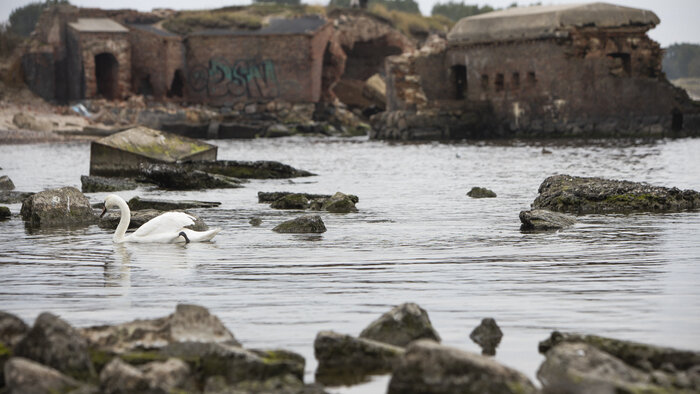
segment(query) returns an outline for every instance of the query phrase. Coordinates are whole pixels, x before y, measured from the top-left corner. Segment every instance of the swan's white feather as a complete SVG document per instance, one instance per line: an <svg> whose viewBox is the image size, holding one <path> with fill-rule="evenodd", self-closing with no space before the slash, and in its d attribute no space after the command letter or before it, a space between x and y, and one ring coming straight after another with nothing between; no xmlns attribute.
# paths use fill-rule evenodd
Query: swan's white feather
<svg viewBox="0 0 700 394"><path fill-rule="evenodd" d="M177 237L179 233L184 227L192 225L195 223L195 218L183 212L166 212L148 221L130 235L134 237L143 237L152 236L158 234L166 234L173 235L173 238Z"/></svg>

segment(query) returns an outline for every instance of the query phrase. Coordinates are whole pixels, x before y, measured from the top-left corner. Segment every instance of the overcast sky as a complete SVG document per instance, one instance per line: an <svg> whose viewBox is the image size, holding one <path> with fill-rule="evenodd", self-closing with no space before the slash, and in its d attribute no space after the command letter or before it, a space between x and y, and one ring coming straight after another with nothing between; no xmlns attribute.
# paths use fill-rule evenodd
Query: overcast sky
<svg viewBox="0 0 700 394"><path fill-rule="evenodd" d="M671 44L685 42L700 44L700 0L610 0L611 3L621 5L652 10L659 16L661 23L649 33L651 37L665 47ZM68 0L73 4L84 7L115 8L129 8L146 11L156 8L195 9L215 8L231 5L243 5L250 4L252 0L122 0L118 2L101 0ZM32 2L32 0L0 0L0 20L4 22L8 19L10 12L14 9ZM494 7L507 7L514 0L501 0L477 1L465 0L466 4L490 5ZM437 2L447 2L447 0L417 0L424 15L429 15L433 5ZM591 0L543 0L542 4L581 3L596 2ZM327 4L327 0L302 0L302 2L313 4ZM520 0L519 4L530 4L535 0Z"/></svg>

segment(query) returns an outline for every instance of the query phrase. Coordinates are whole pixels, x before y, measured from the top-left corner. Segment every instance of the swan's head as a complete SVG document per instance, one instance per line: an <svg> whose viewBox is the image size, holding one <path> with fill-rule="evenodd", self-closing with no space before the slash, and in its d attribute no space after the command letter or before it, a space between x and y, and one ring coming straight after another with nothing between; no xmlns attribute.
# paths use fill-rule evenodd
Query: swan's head
<svg viewBox="0 0 700 394"><path fill-rule="evenodd" d="M103 217L106 213L109 208L118 208L119 206L117 202L121 199L117 196L113 194L111 194L105 197L103 209L101 214L100 217Z"/></svg>

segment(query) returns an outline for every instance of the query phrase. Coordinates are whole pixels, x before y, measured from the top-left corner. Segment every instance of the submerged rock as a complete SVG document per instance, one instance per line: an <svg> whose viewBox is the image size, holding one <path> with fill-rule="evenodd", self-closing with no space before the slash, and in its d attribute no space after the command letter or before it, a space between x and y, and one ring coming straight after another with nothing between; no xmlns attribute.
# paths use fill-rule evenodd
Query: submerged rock
<svg viewBox="0 0 700 394"><path fill-rule="evenodd" d="M7 204L21 203L22 202L29 197L35 194L31 192L26 192L12 191L0 190L0 203Z"/></svg>
<svg viewBox="0 0 700 394"><path fill-rule="evenodd" d="M533 201L533 207L537 209L546 209L554 211L582 214L597 213L659 212L671 212L700 209L700 193L696 191L654 186L644 183L572 176L566 175L555 175L545 179L539 188L539 196Z"/></svg>
<svg viewBox="0 0 700 394"><path fill-rule="evenodd" d="M87 393L96 391L89 386L61 373L56 369L48 367L27 359L19 357L12 357L5 365L5 389L8 394L17 394L24 393L41 394L60 393L79 392Z"/></svg>
<svg viewBox="0 0 700 394"><path fill-rule="evenodd" d="M250 225L256 227L261 225L262 223L262 219L258 217L254 217L250 219L249 222Z"/></svg>
<svg viewBox="0 0 700 394"><path fill-rule="evenodd" d="M4 175L0 177L0 190L14 190L15 186L11 179L8 176Z"/></svg>
<svg viewBox="0 0 700 394"><path fill-rule="evenodd" d="M320 216L318 215L305 215L281 223L272 229L279 233L322 233L326 231L326 228Z"/></svg>
<svg viewBox="0 0 700 394"><path fill-rule="evenodd" d="M88 345L86 339L75 329L62 319L50 313L44 312L38 316L33 326L23 339L18 342L14 349L14 355L32 360L56 369L72 377L80 380L90 378L96 374L88 352Z"/></svg>
<svg viewBox="0 0 700 394"><path fill-rule="evenodd" d="M129 200L127 204L132 211L150 209L162 211L180 210L198 208L211 208L220 206L221 202L214 202L190 200L174 200L150 199L140 198L138 195Z"/></svg>
<svg viewBox="0 0 700 394"><path fill-rule="evenodd" d="M81 176L82 192L85 193L106 192L137 189L138 184L134 181L127 178L116 178L96 176L86 176Z"/></svg>
<svg viewBox="0 0 700 394"><path fill-rule="evenodd" d="M354 384L364 381L368 375L385 373L390 372L404 353L402 348L388 344L368 339L356 338L331 331L322 331L317 334L314 344L314 350L315 356L318 361L318 367L316 373L316 380L326 385L347 385Z"/></svg>
<svg viewBox="0 0 700 394"><path fill-rule="evenodd" d="M192 161L179 164L188 171L197 170L209 173L223 175L229 177L244 179L277 179L312 176L316 175L304 170L300 170L285 164L274 161L232 161L220 160L218 161Z"/></svg>
<svg viewBox="0 0 700 394"><path fill-rule="evenodd" d="M88 199L77 189L73 187L64 187L62 188L43 191L33 195L24 200L22 204L21 211L22 218L34 226L83 225L93 223L97 218L93 211Z"/></svg>
<svg viewBox="0 0 700 394"><path fill-rule="evenodd" d="M272 202L270 206L271 208L276 209L305 210L309 207L309 200L302 194L288 194Z"/></svg>
<svg viewBox="0 0 700 394"><path fill-rule="evenodd" d="M576 223L576 219L572 216L543 209L533 209L535 210L521 211L519 215L522 224L520 229L524 231L553 230L561 229L572 226Z"/></svg>
<svg viewBox="0 0 700 394"><path fill-rule="evenodd" d="M192 170L184 168L180 165L154 164L145 164L140 167L140 175L149 182L153 183L162 188L169 190L194 190L220 188L237 188L242 187L240 180L228 176L212 174L199 170Z"/></svg>
<svg viewBox="0 0 700 394"><path fill-rule="evenodd" d="M232 334L215 315L211 314L206 308L196 305L178 304L174 314L161 318L146 320L137 320L127 323L109 326L98 326L81 329L82 334L88 341L91 347L110 352L119 353L139 348L160 348L168 344L180 342L202 342L225 343L240 346Z"/></svg>
<svg viewBox="0 0 700 394"><path fill-rule="evenodd" d="M164 211L149 209L143 209L145 210L131 211L131 219L128 228L135 229L140 227L150 220L164 213ZM121 217L121 213L117 211L118 212L108 212L98 220L98 227L109 229L116 229L119 223ZM184 212L195 218L195 224L191 226L186 227L196 231L203 231L208 230L208 227L204 221L199 217L189 212Z"/></svg>
<svg viewBox="0 0 700 394"><path fill-rule="evenodd" d="M479 325L470 333L470 338L482 348L482 354L487 355L495 355L497 346L499 345L503 335L502 331L493 318L484 318Z"/></svg>
<svg viewBox="0 0 700 394"><path fill-rule="evenodd" d="M355 206L356 196L354 199L350 196L340 192L336 192L334 195L324 201L320 209L330 212L335 213L344 213L357 212L357 208Z"/></svg>
<svg viewBox="0 0 700 394"><path fill-rule="evenodd" d="M405 346L412 341L419 339L430 339L440 342L440 337L432 325L428 316L427 312L415 303L404 303L393 308L374 321L360 333L360 338L370 339L398 346Z"/></svg>
<svg viewBox="0 0 700 394"><path fill-rule="evenodd" d="M467 196L474 198L493 198L498 197L496 193L486 188L478 187L473 187L467 194Z"/></svg>
<svg viewBox="0 0 700 394"><path fill-rule="evenodd" d="M4 206L0 206L0 220L2 220L7 219L11 217L11 212L9 208Z"/></svg>
<svg viewBox="0 0 700 394"><path fill-rule="evenodd" d="M500 364L490 358L441 345L431 340L420 340L411 343L407 348L405 354L394 369L387 393L519 393L537 393L538 391L524 374Z"/></svg>

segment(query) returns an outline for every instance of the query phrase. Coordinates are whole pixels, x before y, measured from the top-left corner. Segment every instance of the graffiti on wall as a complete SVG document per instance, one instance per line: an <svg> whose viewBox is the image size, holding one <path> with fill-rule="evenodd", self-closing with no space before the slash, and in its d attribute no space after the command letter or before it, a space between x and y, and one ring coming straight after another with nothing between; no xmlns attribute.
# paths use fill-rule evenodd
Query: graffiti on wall
<svg viewBox="0 0 700 394"><path fill-rule="evenodd" d="M280 90L273 60L243 59L230 62L222 58L211 58L207 66L198 65L190 69L188 82L193 92L206 94L211 97L260 98L275 98L280 94Z"/></svg>

